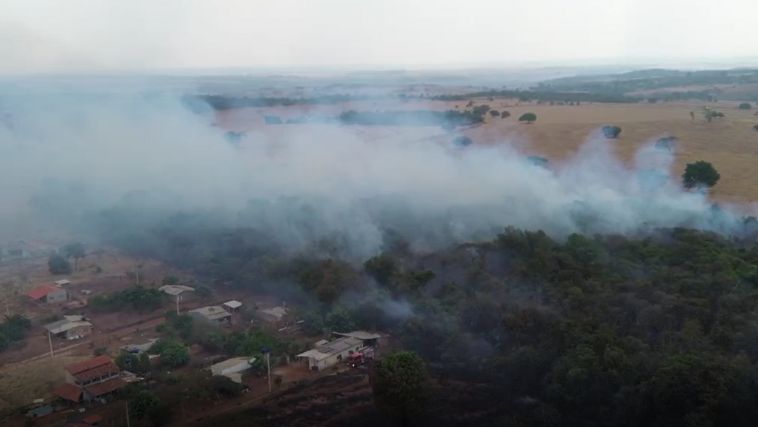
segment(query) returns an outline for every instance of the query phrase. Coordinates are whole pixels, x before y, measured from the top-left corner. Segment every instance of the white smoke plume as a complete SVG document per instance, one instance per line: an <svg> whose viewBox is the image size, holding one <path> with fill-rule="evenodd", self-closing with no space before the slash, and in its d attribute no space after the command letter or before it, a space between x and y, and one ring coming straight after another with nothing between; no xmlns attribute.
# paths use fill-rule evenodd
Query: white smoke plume
<svg viewBox="0 0 758 427"><path fill-rule="evenodd" d="M270 132L252 132L239 144L228 143L210 116L192 113L177 96L96 95L75 92L39 95L19 94L0 96L0 190L4 201L0 210L0 238L16 238L37 229L81 226L84 219L106 210L120 209L134 213L144 221L164 219L176 212L200 212L224 225L262 229L290 251L302 251L325 239L335 240L349 257L360 260L382 251L388 230L403 238L419 251L459 242L491 238L507 226L544 230L557 238L573 232L635 233L659 227L689 226L726 233L739 232L743 219L728 208L714 209L706 194L683 191L670 170L674 154L648 145L638 153L634 167L628 168L615 158L607 140L592 134L573 158L546 168L535 166L505 141L495 145L459 147L403 135L377 141L367 139L353 127L327 124L280 125Z"/></svg>

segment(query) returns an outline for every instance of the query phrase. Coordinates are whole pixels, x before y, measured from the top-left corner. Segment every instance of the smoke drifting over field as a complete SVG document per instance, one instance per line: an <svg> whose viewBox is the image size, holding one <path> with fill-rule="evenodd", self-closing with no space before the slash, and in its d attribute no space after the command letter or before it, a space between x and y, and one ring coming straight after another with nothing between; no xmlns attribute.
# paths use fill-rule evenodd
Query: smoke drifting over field
<svg viewBox="0 0 758 427"><path fill-rule="evenodd" d="M635 169L629 169L612 156L611 142L592 134L574 158L547 169L534 165L506 144L462 147L403 137L385 141L366 141L353 128L333 125L280 125L274 133L252 133L239 144L228 143L222 129L213 126L212 114L193 114L176 96L91 96L66 94L3 97L0 101L0 190L5 201L0 209L0 237L18 237L41 226L87 228L106 212L120 212L127 226L148 227L177 213L199 214L205 223L256 228L287 250L300 251L324 248L359 261L377 253L387 244L388 236L399 236L421 251L456 242L490 238L507 226L543 230L557 237L573 232L639 232L658 227L688 226L728 233L741 232L743 220L727 208L714 209L704 194L681 191L677 177L669 177L673 153L647 146L638 153Z"/></svg>

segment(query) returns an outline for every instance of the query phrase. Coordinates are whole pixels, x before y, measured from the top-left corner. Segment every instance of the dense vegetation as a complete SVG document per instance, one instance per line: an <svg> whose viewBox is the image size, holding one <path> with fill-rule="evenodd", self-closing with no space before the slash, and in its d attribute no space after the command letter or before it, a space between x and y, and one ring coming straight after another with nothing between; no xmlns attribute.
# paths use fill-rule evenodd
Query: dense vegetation
<svg viewBox="0 0 758 427"><path fill-rule="evenodd" d="M687 99L699 99L712 102L716 97L722 96L722 90L714 85L729 85L750 84L758 82L758 70L750 69L684 71L657 69L650 69L612 75L567 77L552 80L540 83L534 90L541 91L574 91L609 96L629 95L639 91L647 91L656 90L655 100L659 98L668 101ZM703 86L708 88L700 90L693 90L685 91L668 89L689 86Z"/></svg>
<svg viewBox="0 0 758 427"><path fill-rule="evenodd" d="M339 119L340 123L348 125L382 125L405 126L436 126L451 127L471 125L483 122L484 116L489 110L489 106L479 106L472 110L458 111L454 110L442 111L421 110L415 111L397 111L369 112L347 111L340 114Z"/></svg>
<svg viewBox="0 0 758 427"><path fill-rule="evenodd" d="M19 315L13 315L11 316L6 316L2 323L0 323L0 351L6 350L11 345L16 342L23 340L31 326L31 322L26 317Z"/></svg>
<svg viewBox="0 0 758 427"><path fill-rule="evenodd" d="M90 299L89 306L96 310L118 310L151 311L160 308L166 300L166 295L157 289L149 288L139 285L118 292L106 295L98 295Z"/></svg>
<svg viewBox="0 0 758 427"><path fill-rule="evenodd" d="M50 273L54 275L69 274L73 271L71 265L67 259L60 255L54 254L56 255L51 255L48 259L48 269Z"/></svg>
<svg viewBox="0 0 758 427"><path fill-rule="evenodd" d="M462 382L488 386L488 393L472 394L483 409L465 420L468 425L594 425L598 426L751 425L758 415L754 402L758 395L758 251L752 241L732 240L708 233L684 229L662 230L642 237L573 235L558 241L543 233L509 229L490 242L464 245L427 254L414 254L398 238L388 239L385 252L358 265L333 258L286 255L261 239L255 230L184 230L159 231L173 242L153 253L202 274L221 278L229 285L279 293L301 309L312 333L346 326L384 331L399 339L405 349L415 351L426 361L431 377L444 380L435 387L454 387ZM203 340L216 343L229 354L247 354L267 344L253 332L220 338L208 334ZM432 394L427 404L437 411L445 411L436 401Z"/></svg>

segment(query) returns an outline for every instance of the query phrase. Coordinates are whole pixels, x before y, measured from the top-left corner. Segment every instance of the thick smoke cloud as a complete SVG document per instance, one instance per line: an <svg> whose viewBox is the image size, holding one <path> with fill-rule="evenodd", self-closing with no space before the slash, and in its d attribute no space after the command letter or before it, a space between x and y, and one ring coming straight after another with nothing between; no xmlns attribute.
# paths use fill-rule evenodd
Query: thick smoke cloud
<svg viewBox="0 0 758 427"><path fill-rule="evenodd" d="M727 207L714 209L704 193L682 191L669 173L674 154L648 145L638 153L634 167L629 169L614 157L610 143L597 134L591 136L572 159L546 168L534 165L507 144L461 147L397 133L396 137L378 141L367 138L355 128L324 124L275 126L252 132L241 143L228 143L209 110L199 115L174 96L57 93L53 95L12 95L0 99L0 190L5 201L0 209L0 238L22 238L32 232L67 229L84 230L102 211L121 211L137 225L147 227L178 213L201 214L204 220L224 226L244 226L259 230L293 253L330 246L328 250L358 261L377 253L388 244L388 235L406 239L415 250L426 250L457 242L491 238L507 226L543 230L559 238L573 232L642 232L659 227L688 226L728 233L739 232L743 220Z"/></svg>

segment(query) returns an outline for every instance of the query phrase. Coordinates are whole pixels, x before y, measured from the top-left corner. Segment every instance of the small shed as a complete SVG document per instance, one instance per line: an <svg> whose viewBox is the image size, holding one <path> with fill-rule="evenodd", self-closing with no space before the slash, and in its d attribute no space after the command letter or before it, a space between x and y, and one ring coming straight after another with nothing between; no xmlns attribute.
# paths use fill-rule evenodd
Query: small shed
<svg viewBox="0 0 758 427"><path fill-rule="evenodd" d="M81 338L91 334L92 328L93 325L82 316L78 315L71 315L69 316L64 316L64 319L44 325L44 327L50 334L60 338L64 338L70 340Z"/></svg>
<svg viewBox="0 0 758 427"><path fill-rule="evenodd" d="M207 306L191 310L187 313L194 318L205 321L212 324L227 324L231 323L231 314L220 306Z"/></svg>
<svg viewBox="0 0 758 427"><path fill-rule="evenodd" d="M239 301L235 300L229 300L231 301L224 302L223 305L224 309L225 309L231 313L234 313L239 311L243 304Z"/></svg>
<svg viewBox="0 0 758 427"><path fill-rule="evenodd" d="M242 375L247 371L252 368L255 358L241 357L237 357L222 361L211 366L210 369L213 376L224 376L237 383L242 383Z"/></svg>

